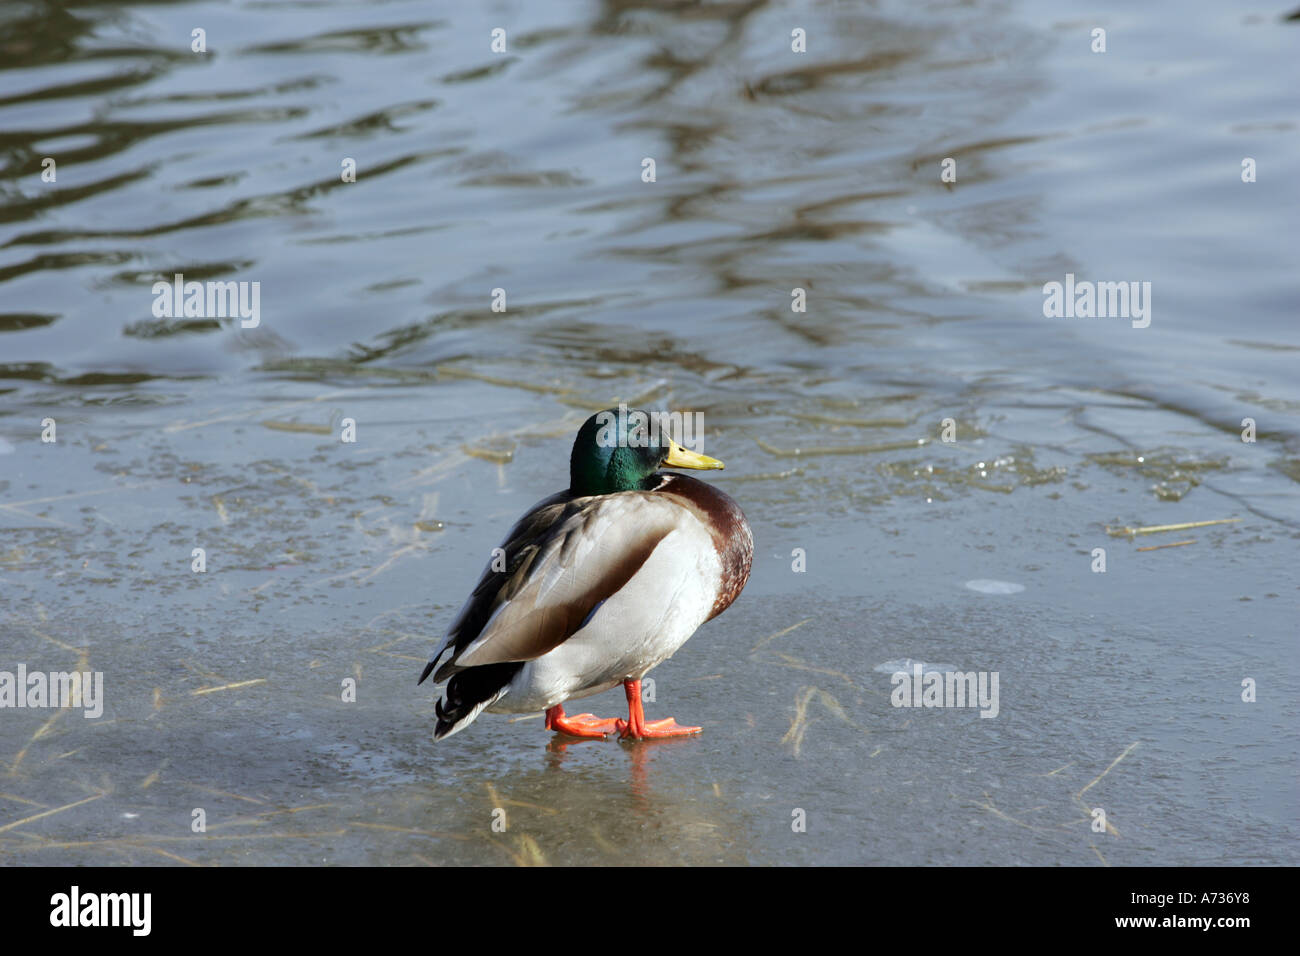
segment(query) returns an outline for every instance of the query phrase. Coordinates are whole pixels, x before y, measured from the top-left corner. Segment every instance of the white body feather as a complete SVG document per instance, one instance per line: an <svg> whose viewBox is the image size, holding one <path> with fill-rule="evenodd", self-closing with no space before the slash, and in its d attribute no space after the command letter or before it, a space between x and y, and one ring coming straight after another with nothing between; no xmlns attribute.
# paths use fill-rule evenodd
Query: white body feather
<svg viewBox="0 0 1300 956"><path fill-rule="evenodd" d="M569 699L587 696L609 689L627 679L639 679L678 650L710 615L722 571L708 529L692 517L661 541L644 565L625 586L604 602L582 628L553 650L525 664L501 698L486 708L490 712L529 712L545 709Z"/></svg>

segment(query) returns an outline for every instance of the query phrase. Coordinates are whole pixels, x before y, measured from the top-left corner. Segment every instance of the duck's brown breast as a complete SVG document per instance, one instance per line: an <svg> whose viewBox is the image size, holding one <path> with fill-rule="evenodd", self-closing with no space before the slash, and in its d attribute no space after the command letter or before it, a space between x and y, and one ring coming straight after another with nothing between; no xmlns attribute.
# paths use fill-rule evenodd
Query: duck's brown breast
<svg viewBox="0 0 1300 956"><path fill-rule="evenodd" d="M655 491L675 498L696 514L711 532L722 569L722 574L717 597L707 620L715 617L731 605L745 587L752 567L753 551L753 536L743 511L731 497L712 485L684 475L669 473Z"/></svg>

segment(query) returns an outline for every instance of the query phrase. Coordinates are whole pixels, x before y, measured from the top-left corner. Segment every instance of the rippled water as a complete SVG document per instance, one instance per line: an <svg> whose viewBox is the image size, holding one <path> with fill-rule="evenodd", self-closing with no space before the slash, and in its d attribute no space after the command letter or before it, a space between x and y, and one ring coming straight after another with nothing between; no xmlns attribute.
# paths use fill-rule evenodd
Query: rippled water
<svg viewBox="0 0 1300 956"><path fill-rule="evenodd" d="M1295 212L1300 194L1294 67L1300 28L1280 5L883 2L875 4L372 3L6 4L0 16L0 669L103 671L105 714L0 709L0 857L7 863L742 863L1079 864L1296 863L1300 428ZM657 671L652 714L705 725L700 738L640 745L553 740L536 720L489 716L437 747L420 666L513 518L565 483L569 442L588 411L619 401L705 413L707 451L729 463L716 480L745 507L758 544L746 594ZM901 663L1000 674L1000 712L892 707L890 672ZM185 279L259 282L261 322L154 314L154 282ZM1043 286L1077 280L1150 282L1151 318L1045 318ZM1106 528L1239 520L1130 538ZM588 702L605 717L623 705L613 692ZM193 548L206 549L207 573L191 573Z"/></svg>

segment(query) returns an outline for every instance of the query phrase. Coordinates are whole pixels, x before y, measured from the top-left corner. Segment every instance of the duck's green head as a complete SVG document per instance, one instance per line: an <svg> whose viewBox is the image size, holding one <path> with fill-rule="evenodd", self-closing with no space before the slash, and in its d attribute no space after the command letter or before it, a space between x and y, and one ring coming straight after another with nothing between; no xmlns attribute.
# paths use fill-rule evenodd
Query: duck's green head
<svg viewBox="0 0 1300 956"><path fill-rule="evenodd" d="M571 492L578 496L599 495L651 487L655 482L654 476L661 466L695 469L720 469L725 467L721 461L682 448L663 430L659 429L649 414L641 410L622 407L596 413L583 424L575 440L571 455Z"/></svg>

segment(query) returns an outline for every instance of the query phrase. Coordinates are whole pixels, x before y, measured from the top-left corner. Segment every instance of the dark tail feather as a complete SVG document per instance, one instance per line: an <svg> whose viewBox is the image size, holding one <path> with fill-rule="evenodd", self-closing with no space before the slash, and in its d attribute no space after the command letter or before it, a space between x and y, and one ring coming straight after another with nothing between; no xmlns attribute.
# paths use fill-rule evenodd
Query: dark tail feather
<svg viewBox="0 0 1300 956"><path fill-rule="evenodd" d="M438 719L435 727L434 740L440 740L457 732L474 720L482 710L503 696L510 682L523 666L523 662L506 662L468 668L452 676L446 685L442 699L436 703L435 710Z"/></svg>

